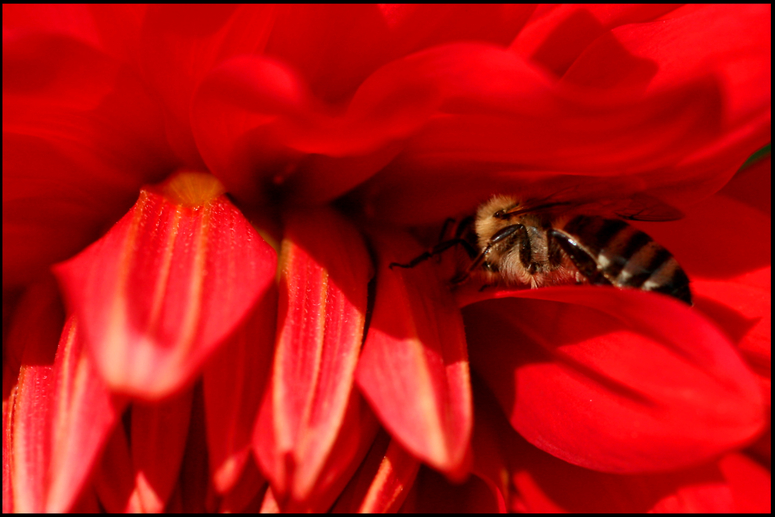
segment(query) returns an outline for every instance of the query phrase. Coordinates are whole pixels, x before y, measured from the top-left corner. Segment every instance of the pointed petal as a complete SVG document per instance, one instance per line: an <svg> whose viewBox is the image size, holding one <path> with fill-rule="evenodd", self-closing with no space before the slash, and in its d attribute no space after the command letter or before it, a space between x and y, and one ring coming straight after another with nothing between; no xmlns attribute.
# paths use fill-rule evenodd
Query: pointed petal
<svg viewBox="0 0 775 517"><path fill-rule="evenodd" d="M263 393L270 374L274 349L277 306L277 292L273 285L258 303L244 324L208 362L204 370L203 381L207 428L208 456L215 488L220 494L226 494L238 480L250 454L252 432Z"/></svg>
<svg viewBox="0 0 775 517"><path fill-rule="evenodd" d="M133 464L136 472L136 489L144 512L157 513L163 510L172 492L177 480L186 445L193 392L189 389L173 398L150 405L135 402L132 407L131 416L131 444Z"/></svg>
<svg viewBox="0 0 775 517"><path fill-rule="evenodd" d="M58 349L54 369L55 381L52 461L49 476L49 488L46 504L47 511L56 513L69 510L79 495L82 488L96 467L99 456L126 404L126 399L111 393L97 371L86 350L83 333L75 317L70 317L64 327Z"/></svg>
<svg viewBox="0 0 775 517"><path fill-rule="evenodd" d="M180 468L180 472L172 499L178 496L180 503L180 511L187 513L213 513L217 508L218 496L214 488L209 475L208 462L204 400L201 383L196 383L193 389L193 400L191 406L190 422L185 442L185 448ZM164 511L170 511L170 505L178 504L176 501L170 501Z"/></svg>
<svg viewBox="0 0 775 517"><path fill-rule="evenodd" d="M21 364L17 385L4 403L5 429L4 448L7 460L9 500L15 511L31 510L61 512L71 510L95 468L101 450L120 414L125 401L109 393L86 353L82 335L74 318L69 318L62 331L58 347L53 346L55 329L61 325L61 306L52 281L34 286L22 301L9 336L8 350L21 350ZM8 362L9 370L14 362L12 358Z"/></svg>
<svg viewBox="0 0 775 517"><path fill-rule="evenodd" d="M325 474L319 479L307 500L301 503L290 502L282 510L318 513L329 511L357 470L362 463L377 435L379 428L378 420L357 390L352 389L343 423L325 465L322 470Z"/></svg>
<svg viewBox="0 0 775 517"><path fill-rule="evenodd" d="M391 262L418 255L421 251L404 236L381 234L374 236L374 245L379 259L376 301L369 331L356 375L358 386L385 427L395 439L413 455L450 476L455 477L465 473L465 461L472 425L472 406L466 345L460 314L448 290L437 277L431 264L425 263L411 269L387 268Z"/></svg>
<svg viewBox="0 0 775 517"><path fill-rule="evenodd" d="M143 510L138 493L135 489L136 475L126 434L123 425L118 425L114 429L106 444L100 463L95 470L93 483L100 502L108 513L139 513Z"/></svg>
<svg viewBox="0 0 775 517"><path fill-rule="evenodd" d="M413 484L421 463L397 444L383 429L372 445L365 459L338 500L332 511L336 513L382 513L395 512L401 507Z"/></svg>
<svg viewBox="0 0 775 517"><path fill-rule="evenodd" d="M647 472L695 464L751 441L761 430L764 423L764 406L756 381L731 344L713 325L692 309L668 297L637 291L581 286L574 286L494 293L496 297L516 297L472 305L465 310L466 326L475 367L500 402L514 427L530 442L569 462L604 472Z"/></svg>
<svg viewBox="0 0 775 517"><path fill-rule="evenodd" d="M367 286L371 273L370 261L361 237L351 224L331 211L321 210L292 215L288 218L282 247L278 331L269 401L265 405L257 422L254 445L260 465L272 483L275 496L281 500L288 496L303 502L312 490L342 425L351 391L353 375L361 346L367 301Z"/></svg>
<svg viewBox="0 0 775 517"><path fill-rule="evenodd" d="M197 373L202 364L243 318L273 280L276 254L261 238L242 215L221 193L220 187L212 177L195 173L180 173L159 190L145 189L133 209L101 239L74 258L57 266L56 271L68 301L84 328L89 348L101 375L112 389L156 400L177 390Z"/></svg>
<svg viewBox="0 0 775 517"><path fill-rule="evenodd" d="M61 305L53 282L43 282L30 288L20 302L15 312L12 325L3 347L4 389L4 426L3 445L4 477L4 508L11 504L10 511L19 512L42 512L45 508L48 487L47 480L51 459L54 382L54 365L58 336L61 332L63 316ZM5 493L9 493L9 499L5 500Z"/></svg>
<svg viewBox="0 0 775 517"><path fill-rule="evenodd" d="M249 456L239 479L228 493L226 493L220 501L219 508L219 513L244 513L246 512L255 513L261 508L255 508L255 512L251 512L257 499L262 499L265 491L269 485L261 474L252 456Z"/></svg>

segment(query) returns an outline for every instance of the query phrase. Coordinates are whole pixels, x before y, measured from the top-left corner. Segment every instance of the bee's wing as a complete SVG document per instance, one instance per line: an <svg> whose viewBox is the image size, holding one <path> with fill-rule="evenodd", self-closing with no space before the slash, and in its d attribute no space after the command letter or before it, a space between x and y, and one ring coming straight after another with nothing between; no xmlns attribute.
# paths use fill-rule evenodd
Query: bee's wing
<svg viewBox="0 0 775 517"><path fill-rule="evenodd" d="M645 194L637 193L630 197L625 205L615 209L613 213L624 219L653 222L678 220L686 216L682 211L652 196Z"/></svg>
<svg viewBox="0 0 775 517"><path fill-rule="evenodd" d="M680 219L685 216L679 209L667 204L655 197L646 194L638 193L622 198L613 200L592 196L586 197L582 196L574 197L574 191L568 190L546 197L527 201L513 208L506 211L506 215L515 216L530 213L554 213L558 214L573 210L583 211L600 215L609 214L623 219L654 222L659 221L670 221Z"/></svg>

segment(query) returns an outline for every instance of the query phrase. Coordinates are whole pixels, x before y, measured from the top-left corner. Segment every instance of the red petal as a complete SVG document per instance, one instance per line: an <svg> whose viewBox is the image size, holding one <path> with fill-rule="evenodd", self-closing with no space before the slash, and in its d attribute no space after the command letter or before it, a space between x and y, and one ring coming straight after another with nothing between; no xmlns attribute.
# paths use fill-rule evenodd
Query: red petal
<svg viewBox="0 0 775 517"><path fill-rule="evenodd" d="M337 501L332 513L381 513L396 512L404 502L414 481L420 466L419 461L405 451L382 430L378 435L365 459L342 494Z"/></svg>
<svg viewBox="0 0 775 517"><path fill-rule="evenodd" d="M8 498L8 509L22 512L25 508L60 512L70 510L76 502L92 471L98 455L120 413L123 402L109 393L86 355L81 335L73 318L69 319L61 333L58 349L56 334L61 327L61 307L53 281L36 285L30 289L17 310L8 340L8 351L20 353L21 365L17 387L4 396L4 458L7 477L4 481ZM4 376L12 374L15 360L9 353Z"/></svg>
<svg viewBox="0 0 775 517"><path fill-rule="evenodd" d="M175 490L167 504L165 512L175 511L187 513L213 513L218 507L218 497L210 478L208 464L208 448L207 444L204 400L201 384L197 383L193 390L194 394L191 408L190 423L185 441L185 449L180 467L180 473Z"/></svg>
<svg viewBox="0 0 775 517"><path fill-rule="evenodd" d="M726 189L691 208L684 219L668 223L634 223L667 248L673 253L691 278L747 284L758 289L771 290L771 214L762 196L770 197L770 161L762 162L758 171L741 171L730 186L730 195L725 195ZM739 192L735 197L734 188L741 188L744 192L752 190L767 193L741 198ZM719 238L723 239L723 245L719 245Z"/></svg>
<svg viewBox="0 0 775 517"><path fill-rule="evenodd" d="M426 263L411 269L389 269L388 264L418 255L421 250L407 242L406 236L378 235L373 240L379 260L376 300L371 324L356 375L358 385L385 427L395 439L413 455L452 477L460 477L468 467L466 460L472 423L472 408L467 354L461 318L448 290L436 276L432 267Z"/></svg>
<svg viewBox="0 0 775 517"><path fill-rule="evenodd" d="M277 292L273 285L259 302L245 323L208 362L205 368L203 385L206 410L208 454L214 487L221 494L226 494L238 480L250 454L252 431L266 383L270 373L274 348L277 305Z"/></svg>
<svg viewBox="0 0 775 517"><path fill-rule="evenodd" d="M275 267L275 254L231 203L223 196L215 197L211 180L195 174L183 174L172 179L165 197L149 189L143 190L136 206L99 241L71 260L57 266L56 271L70 304L84 328L89 346L100 373L113 389L148 398L158 398L177 390L194 376L202 364L244 317L272 281ZM189 187L204 190L195 195L185 190ZM189 195L205 196L203 200L185 198Z"/></svg>
<svg viewBox="0 0 775 517"><path fill-rule="evenodd" d="M363 101L354 103L343 116L331 116L308 93L298 77L283 65L264 58L239 56L225 63L210 74L198 92L193 109L194 132L208 167L243 199L254 202L272 198L274 190L281 187L300 201L320 203L335 198L375 173L394 157L399 148L396 142L415 130L427 117L434 105L433 96L422 90L407 94L378 88ZM402 103L396 104L396 96L402 97Z"/></svg>
<svg viewBox="0 0 775 517"><path fill-rule="evenodd" d="M263 497L268 485L265 479L260 473L257 466L250 455L239 478L239 479L230 491L224 495L220 502L219 509L219 513L257 513L260 509L260 501Z"/></svg>
<svg viewBox="0 0 775 517"><path fill-rule="evenodd" d="M4 285L26 283L53 263L71 256L95 238L105 222L116 221L131 204L141 184L159 177L171 167L160 114L144 86L134 74L99 51L66 37L4 30L3 56L3 201Z"/></svg>
<svg viewBox="0 0 775 517"><path fill-rule="evenodd" d="M581 92L553 84L544 74L508 51L472 44L445 45L392 63L371 76L354 98L352 109L361 96L366 100L373 91L401 92L401 97L416 100L425 110L439 110L422 128L418 127L401 156L363 187L367 209L389 220L416 223L434 216L434 221L468 208L493 193L551 177L555 172L594 177L619 178L622 183L611 186L605 193L609 194L656 187L677 178L666 178L664 171L718 134L718 87L712 80L700 77L695 81L638 101L620 92Z"/></svg>
<svg viewBox="0 0 775 517"><path fill-rule="evenodd" d="M283 511L293 511L318 513L329 511L342 492L353 477L373 443L379 429L378 421L366 402L357 390L352 390L345 417L338 435L327 460L322 470L325 474L321 476L313 491L306 501L300 504L295 504L291 502L284 507Z"/></svg>
<svg viewBox="0 0 775 517"><path fill-rule="evenodd" d="M127 58L132 55L136 46L140 28L140 21L147 7L139 4L125 5L106 5L102 4L80 5L53 4L35 6L31 4L19 5L3 4L3 29L18 29L53 34L65 34L111 54Z"/></svg>
<svg viewBox="0 0 775 517"><path fill-rule="evenodd" d="M53 367L49 364L24 365L20 372L17 386L8 399L4 400L4 455L9 464L4 470L8 470L10 475L5 479L11 486L4 486L4 492L12 491L12 511L25 512L41 512L45 509L46 491L46 478L51 458L51 403ZM38 346L34 343L29 343L30 348Z"/></svg>
<svg viewBox="0 0 775 517"><path fill-rule="evenodd" d="M507 45L518 31L532 10L532 6L470 5L303 5L282 7L272 30L272 36L267 47L267 54L281 59L300 71L307 83L314 88L316 96L333 105L346 101L369 74L387 61L421 49L452 41L488 41L502 46Z"/></svg>
<svg viewBox="0 0 775 517"><path fill-rule="evenodd" d="M452 484L445 478L430 469L423 467L420 471L410 493L400 511L404 513L424 514L429 513L454 514L481 514L506 513L502 499L492 492L487 483L475 475L470 476L466 482L459 484Z"/></svg>
<svg viewBox="0 0 775 517"><path fill-rule="evenodd" d="M136 489L140 503L145 512L157 513L163 510L171 494L177 480L186 444L192 400L192 391L188 390L170 399L150 405L138 403L133 404L131 415L131 444L133 464L136 472Z"/></svg>
<svg viewBox="0 0 775 517"><path fill-rule="evenodd" d="M61 512L70 509L92 472L103 447L120 416L127 401L110 393L87 353L82 332L76 320L71 317L65 325L57 353L54 369L55 378L54 395L53 445L50 471L48 477L49 488L46 503L47 512Z"/></svg>
<svg viewBox="0 0 775 517"><path fill-rule="evenodd" d="M716 74L724 92L725 123L732 127L767 110L771 103L771 54L770 5L750 5L745 7L716 5L694 10L681 16L681 10L673 11L667 20L620 26L604 37L598 38L573 64L563 77L564 82L591 88L615 88L636 87L647 94L688 82L709 73ZM632 68L632 61L652 63L649 74L644 74Z"/></svg>
<svg viewBox="0 0 775 517"><path fill-rule="evenodd" d="M771 471L741 453L731 453L724 456L719 462L720 468L731 490L736 507L734 511L742 513L771 513L771 494L772 488Z"/></svg>
<svg viewBox="0 0 775 517"><path fill-rule="evenodd" d="M306 500L322 473L322 469L341 428L352 387L352 380L362 340L367 298L367 286L371 273L370 260L359 234L351 224L331 211L305 209L303 213L292 213L287 222L282 248L277 344L271 385L267 400L256 425L254 445L260 465L271 482L275 496L282 500L289 496L297 502Z"/></svg>
<svg viewBox="0 0 775 517"><path fill-rule="evenodd" d="M135 489L135 480L136 476L126 435L123 424L115 427L107 442L101 460L94 473L93 483L100 502L108 513L137 513L143 510L138 493Z"/></svg>
<svg viewBox="0 0 775 517"><path fill-rule="evenodd" d="M677 7L668 5L618 5L614 4L598 5L569 5L544 5L539 7L511 45L511 50L530 59L560 77L585 49L600 36L613 28L630 24L636 25L652 21Z"/></svg>
<svg viewBox="0 0 775 517"><path fill-rule="evenodd" d="M474 443L477 470L494 484L500 486L510 512L545 512L640 513L648 511L675 512L726 512L734 510L730 491L715 464L664 474L622 475L603 473L571 465L532 446L514 431L486 388L476 386L477 415Z"/></svg>
<svg viewBox="0 0 775 517"><path fill-rule="evenodd" d="M250 54L262 51L275 19L275 6L238 6L221 4L217 5L151 5L143 22L143 36L141 42L143 68L148 81L160 95L167 111L167 129L170 141L177 155L188 165L202 164L198 148L191 132L189 113L194 92L205 75L220 62L234 55Z"/></svg>
<svg viewBox="0 0 775 517"><path fill-rule="evenodd" d="M650 23L625 25L600 38L582 54L564 76L562 82L593 89L620 90L632 89L636 95L648 96L692 82L704 76L712 76L719 86L721 97L718 107L721 111L716 135L707 141L703 149L688 156L672 170L654 172L654 176L664 175L665 182L676 183L668 193L676 201L686 206L690 200L706 196L720 188L752 152L769 142L771 138L771 7L767 5L745 6L718 6L674 10L667 18Z"/></svg>
<svg viewBox="0 0 775 517"><path fill-rule="evenodd" d="M498 398L515 428L530 442L566 461L593 469L614 472L646 472L694 464L748 442L761 431L764 421L763 402L755 379L726 338L696 311L672 299L650 293L580 286L494 293L498 297L513 296L519 299L491 301L466 308L466 327L475 367Z"/></svg>

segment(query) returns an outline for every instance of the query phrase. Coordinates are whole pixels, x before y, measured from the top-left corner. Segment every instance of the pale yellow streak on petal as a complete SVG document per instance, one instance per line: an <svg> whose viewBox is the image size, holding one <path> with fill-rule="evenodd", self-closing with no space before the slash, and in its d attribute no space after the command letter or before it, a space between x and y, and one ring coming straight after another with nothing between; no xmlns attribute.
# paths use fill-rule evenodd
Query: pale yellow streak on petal
<svg viewBox="0 0 775 517"><path fill-rule="evenodd" d="M434 439L429 442L429 457L439 459L442 464L447 464L447 449L444 442L445 434L437 411L438 407L432 380L426 366L417 370L418 376L416 380L419 387L416 394L416 399L420 401L421 414L433 416L424 420L427 425L424 435L439 439ZM421 364L427 366L427 359L425 355L423 343L420 341L414 318L409 318L412 328L411 336L415 336L404 341L415 357L414 364ZM405 282L401 282L401 288L403 292L403 299L410 300L410 295L407 291ZM401 372L395 372L394 377L400 378Z"/></svg>

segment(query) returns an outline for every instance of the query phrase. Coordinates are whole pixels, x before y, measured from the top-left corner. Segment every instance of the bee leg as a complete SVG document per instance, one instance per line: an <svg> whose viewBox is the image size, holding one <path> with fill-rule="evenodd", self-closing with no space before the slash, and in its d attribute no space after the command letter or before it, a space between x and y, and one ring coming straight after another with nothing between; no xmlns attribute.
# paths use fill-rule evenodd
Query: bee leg
<svg viewBox="0 0 775 517"><path fill-rule="evenodd" d="M464 283L470 276L471 272L472 272L483 263L491 251L493 245L490 243L479 253L466 270L462 273L453 277L451 281L452 285L458 285Z"/></svg>
<svg viewBox="0 0 775 517"><path fill-rule="evenodd" d="M427 251L416 257L407 264L402 264L394 262L389 265L390 270L394 267L408 268L412 268L424 261L429 259L434 256L442 253L448 249L458 244L464 246L469 255L476 253L470 243L460 238L456 238L441 242L428 251Z"/></svg>
<svg viewBox="0 0 775 517"><path fill-rule="evenodd" d="M453 285L458 285L464 282L469 278L471 273L484 262L495 244L515 238L522 238L522 248L526 248L528 254L530 253L529 244L526 237L527 231L524 225L520 224L515 224L502 228L494 234L483 251L477 255L466 271L461 274L454 277L451 281Z"/></svg>
<svg viewBox="0 0 775 517"><path fill-rule="evenodd" d="M599 269L596 259L573 238L569 235L552 227L547 233L550 251L555 242L571 260L581 275L587 279L591 285L612 285L612 282L604 276L603 272Z"/></svg>

